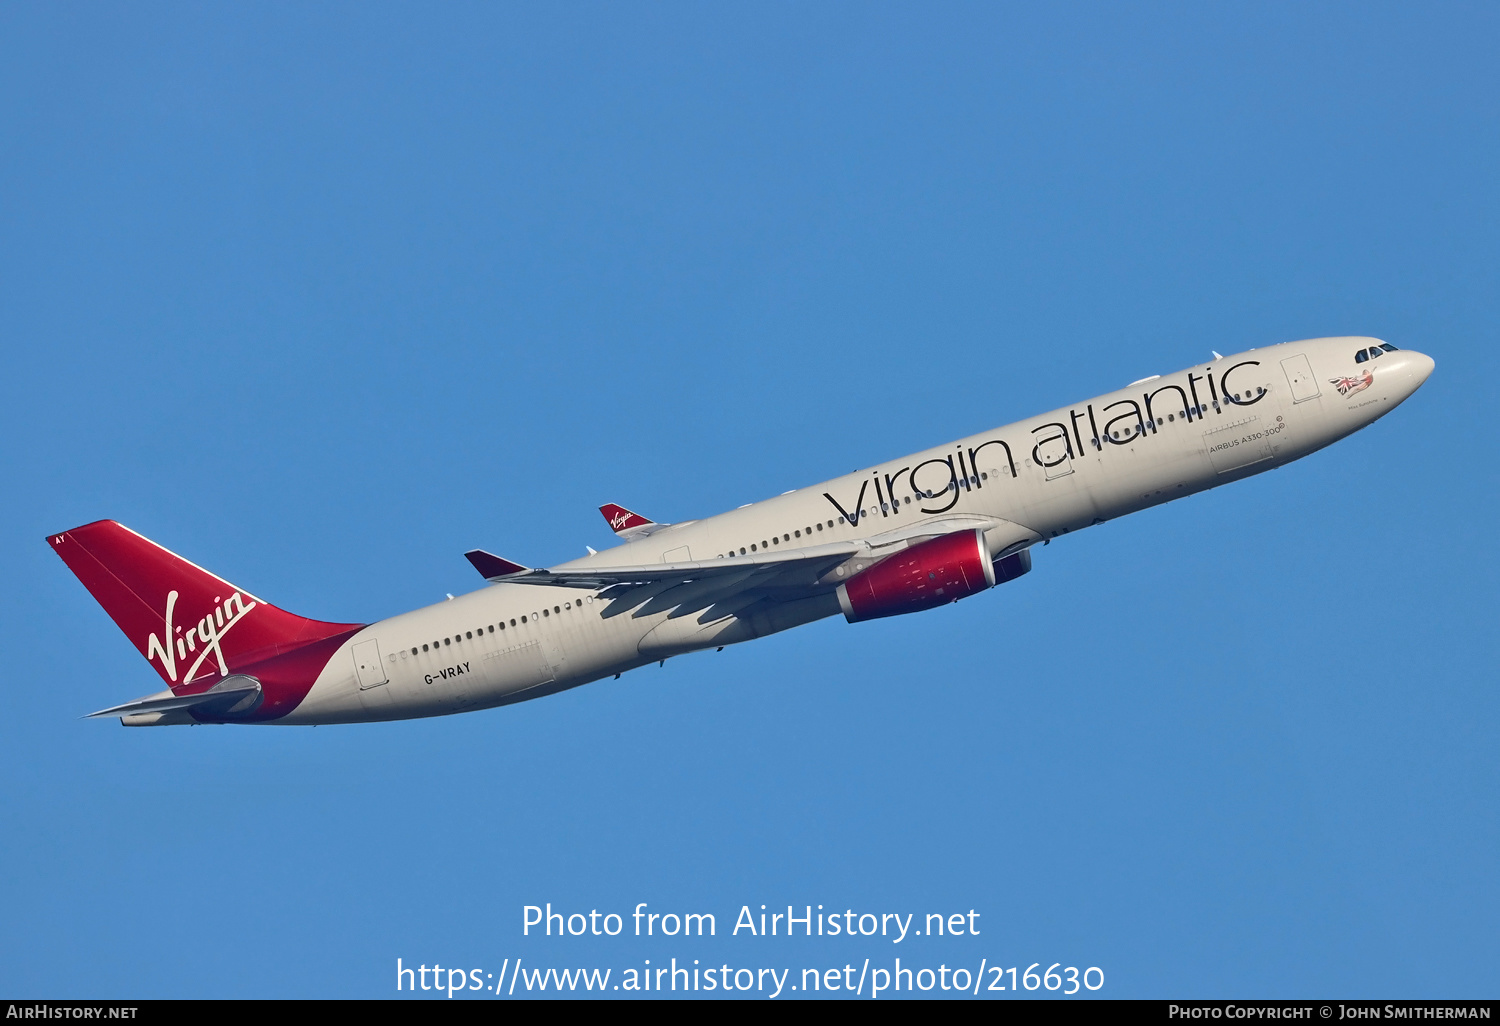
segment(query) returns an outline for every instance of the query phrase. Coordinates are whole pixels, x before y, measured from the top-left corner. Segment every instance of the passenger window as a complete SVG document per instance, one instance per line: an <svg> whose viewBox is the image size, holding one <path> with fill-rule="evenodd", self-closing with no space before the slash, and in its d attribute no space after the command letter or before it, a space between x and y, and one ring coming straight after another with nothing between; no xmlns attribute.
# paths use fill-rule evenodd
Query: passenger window
<svg viewBox="0 0 1500 1026"><path fill-rule="evenodd" d="M472 640L473 636L473 634L471 630L470 632L466 632L466 637L467 639Z"/></svg>
<svg viewBox="0 0 1500 1026"><path fill-rule="evenodd" d="M564 608L570 610L572 609L572 602L564 602Z"/></svg>
<svg viewBox="0 0 1500 1026"><path fill-rule="evenodd" d="M527 617L524 615L522 615L519 621L523 624L527 623Z"/></svg>
<svg viewBox="0 0 1500 1026"><path fill-rule="evenodd" d="M751 552L758 551L757 547L753 542L750 547Z"/></svg>
<svg viewBox="0 0 1500 1026"><path fill-rule="evenodd" d="M744 547L739 548L739 554L741 555L745 555L746 551Z"/></svg>
<svg viewBox="0 0 1500 1026"><path fill-rule="evenodd" d="M499 622L499 628L502 632L506 629L506 625L504 621Z"/></svg>
<svg viewBox="0 0 1500 1026"><path fill-rule="evenodd" d="M428 645L424 643L421 647L422 651L428 651ZM414 647L413 651L413 655L417 654L417 651Z"/></svg>
<svg viewBox="0 0 1500 1026"><path fill-rule="evenodd" d="M542 611L542 616L545 617L549 616L549 611L544 608Z"/></svg>
<svg viewBox="0 0 1500 1026"><path fill-rule="evenodd" d="M552 607L554 612L560 614L561 610L560 606L556 606Z"/></svg>
<svg viewBox="0 0 1500 1026"><path fill-rule="evenodd" d="M495 633L495 625L489 625L488 630L489 633Z"/></svg>
<svg viewBox="0 0 1500 1026"><path fill-rule="evenodd" d="M1362 363L1368 361L1368 355L1367 350L1360 350L1355 357L1355 363Z"/></svg>
<svg viewBox="0 0 1500 1026"><path fill-rule="evenodd" d="M789 542L791 539L791 535L784 535L782 539Z"/></svg>
<svg viewBox="0 0 1500 1026"><path fill-rule="evenodd" d="M823 531L823 525L821 522L816 525L816 529L819 531Z"/></svg>
<svg viewBox="0 0 1500 1026"><path fill-rule="evenodd" d="M801 531L802 530L798 529L794 531L794 535L798 538L802 537L801 536Z"/></svg>
<svg viewBox="0 0 1500 1026"><path fill-rule="evenodd" d="M451 638L443 638L443 645L451 645Z"/></svg>

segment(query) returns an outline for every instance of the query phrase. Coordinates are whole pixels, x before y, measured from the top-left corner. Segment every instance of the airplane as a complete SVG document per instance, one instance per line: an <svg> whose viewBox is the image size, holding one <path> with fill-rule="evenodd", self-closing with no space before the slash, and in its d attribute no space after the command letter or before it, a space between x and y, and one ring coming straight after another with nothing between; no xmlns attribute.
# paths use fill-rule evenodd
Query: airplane
<svg viewBox="0 0 1500 1026"><path fill-rule="evenodd" d="M723 648L838 614L853 623L940 607L1021 577L1032 569L1032 547L1118 517L1283 466L1375 422L1415 392L1435 368L1432 358L1368 337L1337 337L1278 344L1139 380L1117 391L701 520L659 524L614 503L600 509L621 544L550 568L534 568L475 548L464 555L488 584L474 592L370 624L321 622L288 613L108 519L50 536L48 542L160 676L166 690L91 714L134 726L221 723L309 725L404 719L479 710L541 697L689 652Z"/></svg>

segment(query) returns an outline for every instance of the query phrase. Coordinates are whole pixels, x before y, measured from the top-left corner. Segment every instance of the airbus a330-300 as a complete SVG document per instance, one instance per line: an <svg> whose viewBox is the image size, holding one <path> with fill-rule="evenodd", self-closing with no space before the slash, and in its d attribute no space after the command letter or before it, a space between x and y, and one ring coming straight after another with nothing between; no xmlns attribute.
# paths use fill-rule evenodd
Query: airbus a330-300
<svg viewBox="0 0 1500 1026"><path fill-rule="evenodd" d="M48 542L161 677L166 690L92 714L135 726L206 723L330 724L439 715L493 707L547 695L678 655L740 643L840 613L854 623L946 605L1012 580L1030 571L1032 547L1086 527L1284 465L1369 425L1413 394L1433 370L1433 359L1371 338L1342 336L1275 345L1135 382L1125 389L701 520L663 525L614 504L600 509L622 544L548 569L532 568L476 549L465 554L489 585L463 596L367 625L316 621L285 612L108 519L51 536Z"/></svg>

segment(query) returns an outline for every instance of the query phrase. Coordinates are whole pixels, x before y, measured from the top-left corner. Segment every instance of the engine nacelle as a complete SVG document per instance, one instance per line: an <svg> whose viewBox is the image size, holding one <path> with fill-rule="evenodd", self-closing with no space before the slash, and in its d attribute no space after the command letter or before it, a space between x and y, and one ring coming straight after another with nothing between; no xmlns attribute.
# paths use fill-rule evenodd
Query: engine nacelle
<svg viewBox="0 0 1500 1026"><path fill-rule="evenodd" d="M841 609L849 623L924 610L955 601L994 586L997 582L996 564L992 563L982 530L975 529L937 537L912 546L882 561L839 586L837 594ZM1006 576L1007 580L1026 571L1017 566Z"/></svg>

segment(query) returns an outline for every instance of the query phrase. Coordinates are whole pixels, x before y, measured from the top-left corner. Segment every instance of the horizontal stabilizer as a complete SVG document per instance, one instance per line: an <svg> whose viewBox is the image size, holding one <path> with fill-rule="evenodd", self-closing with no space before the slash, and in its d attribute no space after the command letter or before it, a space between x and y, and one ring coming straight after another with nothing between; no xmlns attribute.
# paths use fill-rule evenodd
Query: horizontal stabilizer
<svg viewBox="0 0 1500 1026"><path fill-rule="evenodd" d="M254 706L261 691L261 684L249 676L233 675L209 691L193 695L176 695L168 691L89 714L84 718L122 717L147 713L159 713L212 705L215 715L247 711Z"/></svg>
<svg viewBox="0 0 1500 1026"><path fill-rule="evenodd" d="M482 576L490 580L526 571L530 568L510 561L483 550L476 549L466 552L465 556Z"/></svg>

